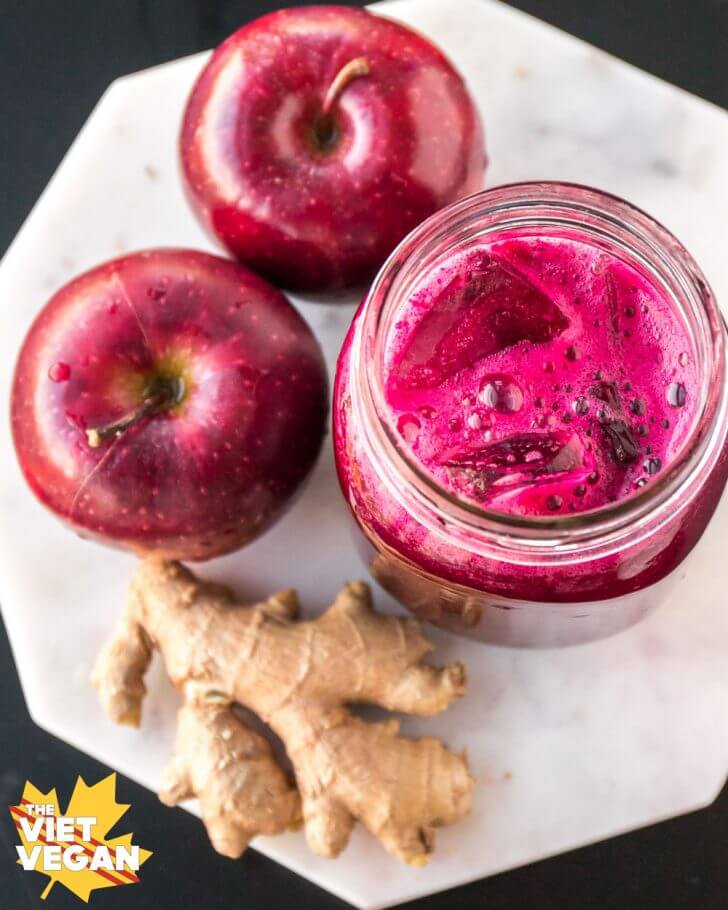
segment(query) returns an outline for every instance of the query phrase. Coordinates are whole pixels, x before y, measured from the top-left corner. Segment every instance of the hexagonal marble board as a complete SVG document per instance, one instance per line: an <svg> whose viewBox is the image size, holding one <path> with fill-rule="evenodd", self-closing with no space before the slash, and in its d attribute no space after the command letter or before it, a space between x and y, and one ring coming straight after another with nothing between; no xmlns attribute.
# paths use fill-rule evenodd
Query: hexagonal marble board
<svg viewBox="0 0 728 910"><path fill-rule="evenodd" d="M463 823L440 833L434 860L422 871L400 866L360 829L341 858L331 862L310 854L300 833L256 841L257 849L362 909L384 907L529 862L711 803L724 782L728 760L728 659L728 612L725 608L728 502L724 502L667 604L636 628L604 641L560 651L518 651L473 644L434 631L438 660L463 659L470 671L467 697L439 718L404 722L406 732L440 734L453 748L467 747L478 786L473 815ZM153 789L173 743L176 697L157 663L152 669L142 730L116 728L105 718L87 681L90 667L122 604L133 559L75 538L38 505L23 484L8 436L7 394L15 355L30 321L54 288L97 261L136 248L158 245L209 246L184 203L176 169L175 140L185 96L207 56L201 54L118 80L103 97L0 265L2 406L0 448L0 598L30 712L42 727ZM728 115L493 0L394 0L376 8L420 29L439 43L464 73L483 112L491 161L488 184L535 178L562 178L599 186L632 199L670 226L696 255L723 301L728 301L724 216L728 208ZM250 549L204 566L204 574L232 583L249 598L289 585L297 585L309 614L321 610L347 578L365 575L344 530L347 520L327 447L303 497L279 525ZM353 310L351 306L296 301L323 343L331 368ZM379 591L380 607L398 609Z"/></svg>

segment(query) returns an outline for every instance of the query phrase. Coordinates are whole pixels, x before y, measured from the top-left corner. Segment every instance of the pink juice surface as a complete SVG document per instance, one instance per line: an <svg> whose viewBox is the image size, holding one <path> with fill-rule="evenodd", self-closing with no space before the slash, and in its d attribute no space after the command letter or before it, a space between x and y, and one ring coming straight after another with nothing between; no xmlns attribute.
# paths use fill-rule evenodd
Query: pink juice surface
<svg viewBox="0 0 728 910"><path fill-rule="evenodd" d="M693 424L699 385L689 333L661 291L636 266L581 240L553 237L512 236L452 256L417 285L392 322L385 350L385 396L397 430L416 461L441 487L476 506L522 516L550 516L592 510L627 497L656 478L678 453Z"/></svg>

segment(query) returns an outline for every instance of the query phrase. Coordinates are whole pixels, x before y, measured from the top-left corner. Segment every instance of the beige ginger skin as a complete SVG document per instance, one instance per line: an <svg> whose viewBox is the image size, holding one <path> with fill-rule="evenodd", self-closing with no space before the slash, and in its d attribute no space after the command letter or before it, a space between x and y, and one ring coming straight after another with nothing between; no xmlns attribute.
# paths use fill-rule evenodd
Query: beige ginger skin
<svg viewBox="0 0 728 910"><path fill-rule="evenodd" d="M436 738L408 739L398 735L398 722L369 723L353 715L345 705L364 702L395 711L426 716L440 712L464 692L465 674L459 663L438 670L422 661L431 649L415 620L375 614L367 584L349 583L321 617L297 622L298 602L294 591L283 591L254 606L238 605L228 589L199 579L178 563L148 561L141 563L132 582L129 602L112 638L98 658L92 680L111 719L138 726L145 688L142 680L154 650L160 651L170 678L183 697L174 756L166 770L160 797L168 805L197 795L212 844L222 854L237 858L256 834L275 834L303 823L309 845L317 854L333 858L344 849L357 819L399 860L422 866L434 847L434 827L456 822L470 810L473 782L464 756L450 751ZM265 738L249 729L231 709L235 703L247 707L270 726L284 744L294 770L297 788L291 786Z"/></svg>

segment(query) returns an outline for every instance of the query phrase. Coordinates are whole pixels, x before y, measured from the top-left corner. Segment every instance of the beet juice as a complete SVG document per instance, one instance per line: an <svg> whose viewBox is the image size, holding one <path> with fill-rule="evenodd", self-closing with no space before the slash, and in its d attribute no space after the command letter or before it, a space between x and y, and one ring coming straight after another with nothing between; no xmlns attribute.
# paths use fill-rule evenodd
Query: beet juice
<svg viewBox="0 0 728 910"><path fill-rule="evenodd" d="M582 512L621 500L657 477L680 449L695 417L696 365L688 332L661 293L631 266L592 245L576 240L513 236L448 259L401 308L386 347L385 393L399 432L410 453L441 487L477 506L525 516Z"/></svg>
<svg viewBox="0 0 728 910"><path fill-rule="evenodd" d="M366 541L370 569L380 582L421 616L476 637L510 643L547 645L583 640L624 628L660 601L675 569L697 542L716 506L727 477L724 326L703 276L679 243L647 215L606 194L563 184L528 184L488 191L444 210L415 231L391 257L361 307L340 357L334 414L337 463L342 486Z"/></svg>

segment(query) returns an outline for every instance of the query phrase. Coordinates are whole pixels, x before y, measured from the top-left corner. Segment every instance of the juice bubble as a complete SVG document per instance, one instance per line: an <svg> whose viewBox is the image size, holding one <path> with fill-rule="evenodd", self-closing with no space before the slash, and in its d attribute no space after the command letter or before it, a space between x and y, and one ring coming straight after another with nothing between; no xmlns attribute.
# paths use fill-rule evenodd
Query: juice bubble
<svg viewBox="0 0 728 910"><path fill-rule="evenodd" d="M679 408L683 407L685 405L687 398L687 393L684 384L677 382L670 384L667 389L666 396L668 402L672 407Z"/></svg>
<svg viewBox="0 0 728 910"><path fill-rule="evenodd" d="M419 419L414 414L407 414L400 417L397 423L398 430L406 442L411 445L418 439L421 426Z"/></svg>
<svg viewBox="0 0 728 910"><path fill-rule="evenodd" d="M515 381L506 376L495 375L484 378L478 396L481 403L492 409L502 412L516 412L520 410L523 404L524 397L522 391Z"/></svg>
<svg viewBox="0 0 728 910"><path fill-rule="evenodd" d="M662 462L660 458L655 456L648 458L644 465L644 469L648 474L653 475L658 473L662 467Z"/></svg>

